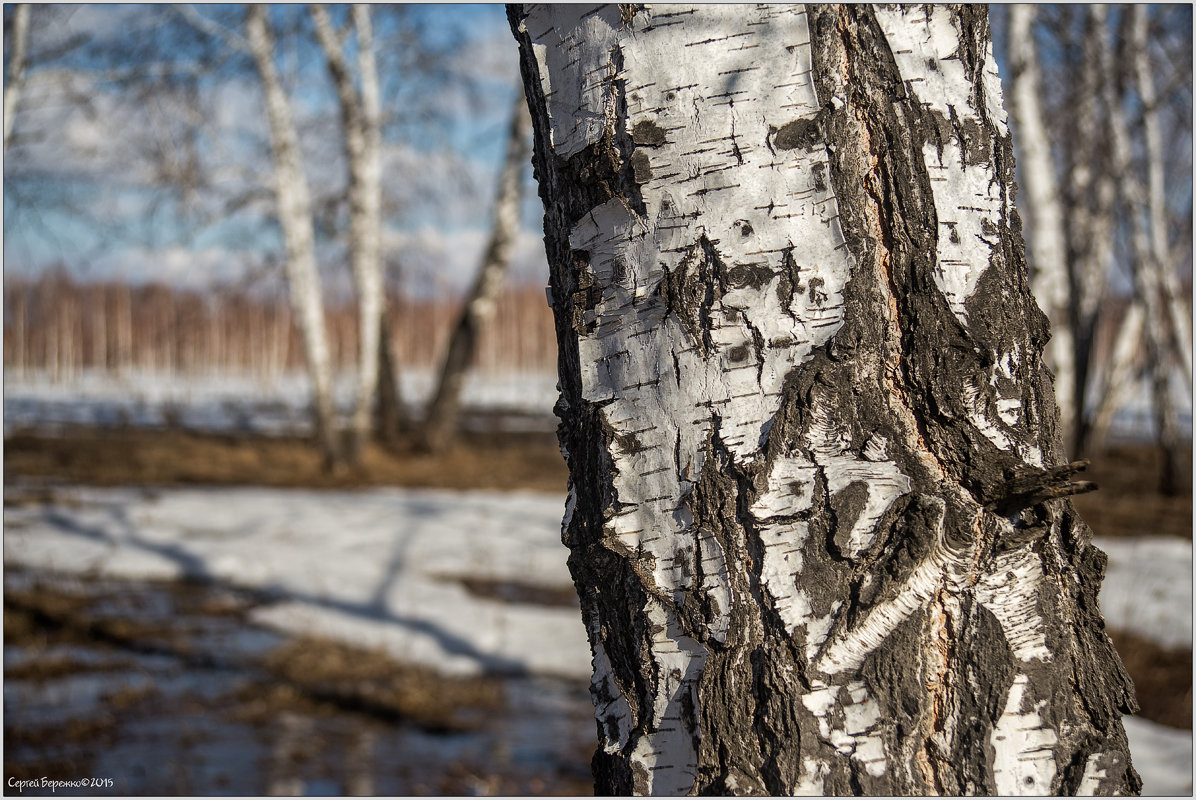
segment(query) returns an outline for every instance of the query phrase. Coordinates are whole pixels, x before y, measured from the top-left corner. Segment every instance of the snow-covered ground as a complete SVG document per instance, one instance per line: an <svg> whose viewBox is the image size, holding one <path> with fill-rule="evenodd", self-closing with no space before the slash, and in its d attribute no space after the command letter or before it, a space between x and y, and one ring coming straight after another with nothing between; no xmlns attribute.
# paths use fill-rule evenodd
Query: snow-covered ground
<svg viewBox="0 0 1196 800"><path fill-rule="evenodd" d="M194 430L240 432L273 435L286 433L305 434L311 431L309 378L303 373L291 373L270 382L254 376L214 375L171 377L149 372L133 372L118 376L106 371L86 371L65 382L53 381L45 373L9 374L4 377L4 435L20 428L52 429L62 425L79 425L161 427L169 424ZM557 394L555 374L541 372L471 373L466 378L462 401L467 408L542 418L550 429L555 423L551 416ZM434 376L430 370L404 370L399 393L417 416L433 390ZM343 373L334 384L336 404L347 412L354 404L355 375Z"/></svg>
<svg viewBox="0 0 1196 800"><path fill-rule="evenodd" d="M505 670L588 678L591 658L576 608L499 601L471 593L461 577L546 588L571 588L559 535L563 498L545 494L386 489L335 491L244 489L126 489L58 488L53 504L5 504L5 564L66 574L143 579L198 577L263 591L275 598L253 612L255 621L287 632L312 633L385 649L399 657L456 673ZM1126 629L1167 647L1191 647L1192 618L1192 552L1189 540L1147 539L1098 541L1111 558L1101 601L1110 628ZM1150 794L1192 793L1192 734L1131 718L1127 722L1137 766ZM7 494L19 496L19 487L9 487Z"/></svg>
<svg viewBox="0 0 1196 800"><path fill-rule="evenodd" d="M304 490L240 489L153 490L80 488L63 490L53 506L5 507L5 563L65 573L137 579L203 578L266 591L279 599L257 610L255 621L288 631L321 634L388 651L401 658L459 674L506 668L571 676L589 676L589 654L577 609L497 602L472 595L460 579L471 577L546 587L571 587L559 534L563 501L539 494L388 489L328 492Z"/></svg>
<svg viewBox="0 0 1196 800"><path fill-rule="evenodd" d="M148 372L134 372L119 376L106 371L84 371L68 381L52 381L46 373L12 373L5 376L4 399L4 434L26 427L50 428L65 424L156 426L172 424L195 430L277 434L310 432L310 384L305 374L295 372L269 382L254 376L209 375L174 377ZM514 372L502 374L471 372L466 379L462 403L469 408L539 418L542 426L553 427L552 408L557 398L556 374L541 372ZM1148 389L1144 382L1114 417L1109 436L1120 440L1143 441L1152 438L1154 426ZM432 391L434 376L430 370L406 370L401 375L401 395L417 416ZM1173 388L1182 436L1192 437L1191 394L1177 379ZM343 410L352 407L355 379L353 374L341 374L335 384L336 401Z"/></svg>

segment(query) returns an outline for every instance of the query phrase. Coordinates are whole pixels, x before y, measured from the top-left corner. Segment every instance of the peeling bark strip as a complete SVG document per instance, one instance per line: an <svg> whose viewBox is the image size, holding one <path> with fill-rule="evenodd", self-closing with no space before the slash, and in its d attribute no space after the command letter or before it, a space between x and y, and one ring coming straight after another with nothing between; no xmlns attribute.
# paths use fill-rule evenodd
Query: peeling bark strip
<svg viewBox="0 0 1196 800"><path fill-rule="evenodd" d="M859 794L1135 792L1138 788L1119 717L1134 707L1130 682L1104 632L1096 601L1104 560L1065 496L1091 485L1069 482L1079 465L1062 466L1050 380L1040 360L1047 327L1029 292L1019 220L1012 206L1012 153L982 8L511 6L533 121L560 358L559 438L572 473L563 532L594 655L593 690L600 742L593 764L599 793Z"/></svg>

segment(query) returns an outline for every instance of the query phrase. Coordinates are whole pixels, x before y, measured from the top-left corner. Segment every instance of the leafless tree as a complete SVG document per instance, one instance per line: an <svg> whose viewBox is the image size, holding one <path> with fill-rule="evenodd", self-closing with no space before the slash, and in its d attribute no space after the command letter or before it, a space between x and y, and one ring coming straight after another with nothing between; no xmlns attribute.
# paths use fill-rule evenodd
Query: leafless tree
<svg viewBox="0 0 1196 800"><path fill-rule="evenodd" d="M3 150L7 152L11 138L17 111L26 76L28 42L30 22L30 4L15 4L10 25L6 26L8 35L7 48L9 55L9 66L4 92L4 117Z"/></svg>
<svg viewBox="0 0 1196 800"><path fill-rule="evenodd" d="M378 78L375 61L370 7L362 4L352 5L351 16L356 36L357 67L355 80L345 48L347 31L337 31L327 10L320 4L310 6L315 29L335 87L341 114L342 133L349 176L349 243L350 259L357 288L359 313L359 348L357 393L347 457L351 464L359 463L365 442L370 434L378 378L383 312L381 244L382 178L381 149L381 115Z"/></svg>
<svg viewBox="0 0 1196 800"><path fill-rule="evenodd" d="M498 186L491 236L474 280L446 349L436 388L428 404L421 432L422 445L432 451L443 450L455 435L461 395L467 371L476 357L481 340L495 311L500 288L511 261L519 226L519 216L522 193L523 173L530 156L530 119L522 92L517 95L509 131L506 156Z"/></svg>
<svg viewBox="0 0 1196 800"><path fill-rule="evenodd" d="M275 194L278 219L283 231L287 254L286 269L292 300L296 307L304 340L309 372L312 377L316 435L328 467L335 468L340 462L341 456L332 397L332 374L318 270L316 264L311 202L300 149L289 101L274 65L274 45L267 18L267 8L261 5L248 5L246 13L246 29L249 48L257 68L265 96L274 164Z"/></svg>

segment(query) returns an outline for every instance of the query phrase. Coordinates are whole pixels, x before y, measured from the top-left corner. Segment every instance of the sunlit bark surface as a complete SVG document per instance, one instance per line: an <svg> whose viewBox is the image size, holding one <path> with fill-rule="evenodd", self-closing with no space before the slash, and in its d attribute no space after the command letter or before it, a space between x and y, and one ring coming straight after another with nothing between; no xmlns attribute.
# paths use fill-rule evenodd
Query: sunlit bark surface
<svg viewBox="0 0 1196 800"><path fill-rule="evenodd" d="M560 358L560 440L572 473L563 531L594 654L593 692L600 742L593 765L599 792L654 794L1033 794L1136 791L1120 715L1133 706L1130 683L1103 630L1096 600L1105 561L1065 496L1083 488L1063 466L1050 381L1041 361L1047 323L1029 293L1020 224L1012 205L1012 154L984 10L976 7L682 6L513 6L510 11L532 113Z"/></svg>

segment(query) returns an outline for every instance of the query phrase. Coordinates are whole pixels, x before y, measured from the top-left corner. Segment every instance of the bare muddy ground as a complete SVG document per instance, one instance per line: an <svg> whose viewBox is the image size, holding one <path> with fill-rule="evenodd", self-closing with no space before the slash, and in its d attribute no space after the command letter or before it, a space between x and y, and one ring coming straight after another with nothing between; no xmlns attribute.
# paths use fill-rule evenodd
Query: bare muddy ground
<svg viewBox="0 0 1196 800"><path fill-rule="evenodd" d="M524 677L449 678L399 662L383 654L316 639L287 637L248 624L245 613L272 598L225 587L184 582L129 582L106 579L81 580L10 571L5 589L5 780L96 778L102 786L72 791L68 794L380 794L384 795L585 794L591 791L588 764L594 727L586 689L580 682Z"/></svg>
<svg viewBox="0 0 1196 800"><path fill-rule="evenodd" d="M566 493L567 471L553 432L467 432L446 452L434 455L418 451L410 441L400 441L390 448L370 443L364 452L362 468L330 475L323 470L320 456L307 440L297 436L266 436L136 428L101 428L65 427L51 435L34 432L15 432L5 438L5 478L52 478L81 484L106 486L151 484L164 486L186 484L329 488L353 488L369 486L398 486L459 489L531 490Z"/></svg>
<svg viewBox="0 0 1196 800"><path fill-rule="evenodd" d="M323 472L318 454L303 438L292 436L255 436L128 428L64 428L53 435L19 431L5 438L5 478L47 478L90 485L249 485L279 487L342 488L370 486L399 486L462 489L524 489L564 493L568 475L553 432L468 432L451 448L440 456L421 453L405 440L389 448L371 444L365 452L363 468L334 475ZM1121 443L1094 457L1086 478L1100 484L1100 491L1074 498L1075 505L1098 536L1167 535L1192 538L1192 499L1190 493L1168 498L1158 493L1159 459L1154 447ZM1191 453L1186 466L1190 486Z"/></svg>

